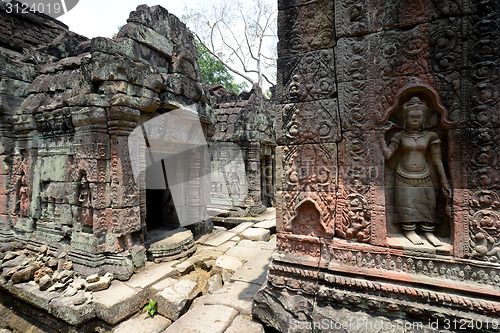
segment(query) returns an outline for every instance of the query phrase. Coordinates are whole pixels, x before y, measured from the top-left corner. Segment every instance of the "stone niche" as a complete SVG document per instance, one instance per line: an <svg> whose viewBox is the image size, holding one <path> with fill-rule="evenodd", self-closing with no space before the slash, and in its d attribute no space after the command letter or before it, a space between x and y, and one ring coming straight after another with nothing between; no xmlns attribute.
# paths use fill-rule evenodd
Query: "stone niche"
<svg viewBox="0 0 500 333"><path fill-rule="evenodd" d="M0 240L4 245L14 241L31 250L45 243L55 250L67 252L76 269L84 274L112 272L120 279L127 279L135 267L144 263L144 245L157 228L173 229L179 225L179 216L184 218L195 237L210 230L211 224L206 212L207 198L199 193L209 193L209 183L198 178L210 167L208 152L202 151L185 160L178 161L183 167L167 165L170 171L181 174L178 178L189 179L189 191L171 193L164 172L160 178L167 187L162 190L149 190L147 185L152 153L167 154L152 147L158 140L150 121L184 108L197 128L183 128L185 132L209 140L213 118L201 80L193 37L181 21L161 7L138 6L114 38L94 38L90 40L71 32L60 22L38 14L9 14L0 9L0 118ZM162 137L172 146L178 147L194 138L167 134ZM140 133L137 145L130 145L129 135L134 131ZM132 162L147 170L134 177ZM189 246L183 243L184 248L192 248L194 244L192 235ZM176 198L175 208L171 203L172 195ZM158 160L155 167L168 163Z"/></svg>
<svg viewBox="0 0 500 333"><path fill-rule="evenodd" d="M275 106L273 102L265 97L259 89L253 89L249 92L243 92L239 95L227 91L220 85L208 87L213 101L212 103L215 115L214 132L212 139L212 146L224 148L225 149L212 149L212 167L214 171L221 168L225 171L227 180L221 181L213 178L210 196L212 200L211 207L232 210L232 214L248 214L255 215L263 212L266 207L274 206L275 198L274 194L275 182L275 156L276 136L274 124L274 114ZM236 168L234 164L228 163L228 153L240 154L245 164L240 168ZM230 194L231 202L227 202L221 194ZM229 188L221 188L221 184L227 183Z"/></svg>
<svg viewBox="0 0 500 333"><path fill-rule="evenodd" d="M500 105L499 63L500 5L494 0L434 1L390 1L368 0L338 1L297 1L279 1L278 85L277 92L280 110L277 115L277 250L269 267L268 280L255 298L253 314L269 325L283 332L296 332L331 318L331 327L357 317L373 324L378 320L396 323L423 324L427 327L458 330L461 322L470 331L495 331L492 319L500 316L500 179L499 175Z"/></svg>

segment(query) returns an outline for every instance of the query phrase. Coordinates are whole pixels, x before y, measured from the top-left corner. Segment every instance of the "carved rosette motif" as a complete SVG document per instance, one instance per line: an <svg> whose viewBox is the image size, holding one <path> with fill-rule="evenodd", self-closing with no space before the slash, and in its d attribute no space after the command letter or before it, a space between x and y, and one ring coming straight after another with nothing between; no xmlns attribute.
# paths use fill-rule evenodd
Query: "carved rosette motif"
<svg viewBox="0 0 500 333"><path fill-rule="evenodd" d="M332 142L336 142L340 140L340 128L338 110L338 103L336 99L327 99L318 101L294 104L287 104L282 106L282 115L278 119L278 142L286 144L324 143Z"/></svg>
<svg viewBox="0 0 500 333"><path fill-rule="evenodd" d="M335 33L332 20L333 18L333 1L323 0L302 6L294 7L286 11L280 11L278 17L279 24L282 30L282 35L284 35L288 42L279 44L278 54L281 56L287 55L298 52L307 52L322 49L331 48L335 46Z"/></svg>
<svg viewBox="0 0 500 333"><path fill-rule="evenodd" d="M278 150L278 156L282 158L281 165L278 172L281 182L282 190L291 191L307 191L334 192L336 188L337 169L336 158L337 149L335 144L303 144L303 145L280 147Z"/></svg>
<svg viewBox="0 0 500 333"><path fill-rule="evenodd" d="M299 55L279 58L278 63L278 80L279 84L278 97L280 101L293 102L309 101L334 98L337 92L335 76L335 62L333 49L327 49L323 50L310 52Z"/></svg>

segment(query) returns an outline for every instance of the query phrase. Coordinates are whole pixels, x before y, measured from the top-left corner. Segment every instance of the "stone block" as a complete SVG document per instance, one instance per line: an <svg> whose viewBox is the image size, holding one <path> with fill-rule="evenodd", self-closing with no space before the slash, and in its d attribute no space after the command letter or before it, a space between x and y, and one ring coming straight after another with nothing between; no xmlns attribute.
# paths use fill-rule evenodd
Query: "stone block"
<svg viewBox="0 0 500 333"><path fill-rule="evenodd" d="M250 315L251 314L253 298L254 298L261 285L239 281L236 282L225 284L223 288L211 295L205 298L203 302L206 305L217 305L226 306L237 310L238 313L246 315Z"/></svg>
<svg viewBox="0 0 500 333"><path fill-rule="evenodd" d="M118 54L139 62L145 62L155 67L162 72L167 72L169 64L167 59L163 55L163 54L154 50L149 47L130 38L119 38L111 40L107 38L98 37L91 40L91 52L95 51L113 54Z"/></svg>
<svg viewBox="0 0 500 333"><path fill-rule="evenodd" d="M185 279L187 280L182 280L171 286L156 294L156 298L158 302L158 313L174 321L177 320L188 310L192 300L200 293L200 291L196 282Z"/></svg>
<svg viewBox="0 0 500 333"><path fill-rule="evenodd" d="M258 255L254 257L244 264L235 272L231 278L231 281L239 281L253 283L258 285L262 285L266 280L267 273L273 251L274 250L261 250Z"/></svg>
<svg viewBox="0 0 500 333"><path fill-rule="evenodd" d="M235 309L227 306L215 305L199 305L169 326L165 332L166 333L176 333L180 332L201 333L211 332L212 333L223 333L229 326L238 313Z"/></svg>
<svg viewBox="0 0 500 333"><path fill-rule="evenodd" d="M229 230L237 235L238 235L245 230L251 227L254 223L252 222L245 222L241 223L235 227Z"/></svg>
<svg viewBox="0 0 500 333"><path fill-rule="evenodd" d="M266 220L258 223L253 226L253 227L257 228L261 228L270 230L271 233L275 233L276 231L276 220L274 219L272 220Z"/></svg>
<svg viewBox="0 0 500 333"><path fill-rule="evenodd" d="M174 45L170 40L151 29L143 25L139 24L129 23L120 29L117 37L121 38L126 37L130 38L138 42L146 45L152 49L157 51L168 57L172 57L174 49Z"/></svg>
<svg viewBox="0 0 500 333"><path fill-rule="evenodd" d="M224 333L264 333L265 331L263 325L259 322L248 317L244 316L237 316L233 321L231 325Z"/></svg>
<svg viewBox="0 0 500 333"><path fill-rule="evenodd" d="M334 98L337 92L335 73L335 65L333 49L326 50L314 51L298 55L287 57L280 57L278 60L277 94L278 102L299 102Z"/></svg>
<svg viewBox="0 0 500 333"><path fill-rule="evenodd" d="M333 48L335 46L334 15L333 2L328 1L310 2L310 3L302 6L292 7L287 10L279 11L278 16L278 24L280 27L283 40L288 41L278 43L278 53L280 57L299 52L301 53L323 49Z"/></svg>
<svg viewBox="0 0 500 333"><path fill-rule="evenodd" d="M256 246L250 247L238 245L233 247L226 252L226 256L227 255L234 257L235 257L241 261L245 262L248 261L258 255L261 251L260 246Z"/></svg>
<svg viewBox="0 0 500 333"><path fill-rule="evenodd" d="M148 256L156 262L166 261L170 261L182 258L188 256L196 251L193 234L190 230L183 228L179 228L174 230L159 229L155 230L148 234L148 239L146 243Z"/></svg>
<svg viewBox="0 0 500 333"><path fill-rule="evenodd" d="M233 273L242 265L241 261L237 258L229 255L223 255L219 257L218 257L215 263L214 272L218 272L224 270L226 270L232 273Z"/></svg>
<svg viewBox="0 0 500 333"><path fill-rule="evenodd" d="M232 238L237 235L237 234L231 231L225 231L217 233L215 235L209 238L202 243L203 244L211 246L219 246L225 242L230 240Z"/></svg>
<svg viewBox="0 0 500 333"><path fill-rule="evenodd" d="M270 238L270 231L266 229L258 228L250 228L241 233L241 238L256 241L268 241Z"/></svg>
<svg viewBox="0 0 500 333"><path fill-rule="evenodd" d="M279 105L281 111L276 120L276 139L279 144L286 145L314 143L322 142L327 143L331 143L340 141L341 134L340 130L339 101L336 99L323 99L318 101Z"/></svg>
<svg viewBox="0 0 500 333"><path fill-rule="evenodd" d="M60 294L54 293L49 293L46 291L40 291L36 284L32 285L25 283L21 283L8 288L10 294L18 298L23 300L29 304L33 305L38 308L43 309L49 309L49 303L54 299L61 296Z"/></svg>
<svg viewBox="0 0 500 333"><path fill-rule="evenodd" d="M185 96L195 102L198 102L202 96L203 89L199 82L193 80L179 73L173 74L163 74L165 85L167 90L177 95Z"/></svg>
<svg viewBox="0 0 500 333"><path fill-rule="evenodd" d="M119 281L113 281L110 287L106 290L93 293L93 302L95 306L95 310L98 317L109 324L114 325L135 313L146 303L146 300L141 297L141 291L130 287Z"/></svg>
<svg viewBox="0 0 500 333"><path fill-rule="evenodd" d="M94 306L90 303L79 305L75 305L75 300L82 297L83 293L81 292L71 297L61 297L53 299L50 303L48 308L46 308L51 314L60 319L63 320L71 325L78 326L82 325L95 317Z"/></svg>
<svg viewBox="0 0 500 333"><path fill-rule="evenodd" d="M171 267L177 262L169 262L165 263L155 264L147 263L146 267L135 273L129 281L123 282L127 285L133 288L139 288L143 289L148 288L160 281L173 276L177 272L175 268Z"/></svg>
<svg viewBox="0 0 500 333"><path fill-rule="evenodd" d="M40 159L40 170L39 168L40 176L40 180L48 182L50 181L55 182L62 182L67 181L66 177L67 169L69 161L67 156L46 156L41 158Z"/></svg>
<svg viewBox="0 0 500 333"><path fill-rule="evenodd" d="M145 313L141 313L133 317L124 321L117 326L113 329L113 333L120 333L141 332L156 333L160 333L164 332L167 327L171 325L172 321L160 315L156 315L152 317Z"/></svg>
<svg viewBox="0 0 500 333"><path fill-rule="evenodd" d="M166 289L172 286L178 282L179 281L173 278L167 278L163 280L162 280L159 282L150 287L151 291L151 292L153 295Z"/></svg>
<svg viewBox="0 0 500 333"><path fill-rule="evenodd" d="M28 87L28 83L23 81L10 78L6 77L2 77L2 79L0 82L0 94L12 95L13 96L23 97L26 93Z"/></svg>

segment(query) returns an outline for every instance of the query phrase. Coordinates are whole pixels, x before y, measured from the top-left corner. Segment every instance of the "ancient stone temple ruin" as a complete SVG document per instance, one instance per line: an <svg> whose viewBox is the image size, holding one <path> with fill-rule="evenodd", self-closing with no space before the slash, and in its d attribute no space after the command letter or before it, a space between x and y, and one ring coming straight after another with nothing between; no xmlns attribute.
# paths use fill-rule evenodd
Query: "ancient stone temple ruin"
<svg viewBox="0 0 500 333"><path fill-rule="evenodd" d="M115 38L86 38L70 32L62 23L43 15L0 12L0 77L0 243L17 242L30 250L46 243L54 250L66 250L77 271L87 272L112 272L120 279L129 277L135 267L145 263L144 245L158 229L170 229L186 224L196 236L210 230L210 223L206 214L207 199L198 193L209 193L210 182L201 177L210 160L205 150L196 151L187 158L168 165L164 157L178 152L173 147L192 150L206 142L212 122L211 110L205 99L192 35L181 21L161 7L138 6ZM179 249L160 248L152 256L177 255L194 247L192 234ZM166 173L171 173L187 183L189 190L185 191L168 183ZM169 131L164 116L174 114L170 119L182 134ZM145 185L160 182L160 188Z"/></svg>
<svg viewBox="0 0 500 333"><path fill-rule="evenodd" d="M312 325L326 323L319 331L351 324L365 325L382 319L387 323L423 323L424 327L457 330L464 324L468 331L495 331L492 319L500 316L500 229L499 136L500 94L499 68L500 8L496 0L433 1L383 1L375 0L319 1L279 1L279 24L278 96L280 107L277 117L277 208L278 228L277 249L269 269L268 282L256 297L253 313L264 322L282 331L311 331Z"/></svg>
<svg viewBox="0 0 500 333"><path fill-rule="evenodd" d="M233 149L226 149L220 150L223 156L212 156L213 168L221 164L232 169L224 173L228 177L227 181L221 181L213 177L213 185L229 184L232 201L230 207L237 214L248 214L255 215L264 211L266 206L274 205L275 170L274 157L276 143L274 125L274 106L271 101L264 97L260 89L253 89L249 92L243 92L239 95L227 91L220 85L210 87L210 94L214 99L213 107L215 116L213 141L215 145L224 145L224 143L232 143L235 150L243 155L244 167L239 170L227 164L227 153ZM212 206L223 208L228 205L223 199L219 199L220 194L227 193L222 189L212 186L210 197Z"/></svg>

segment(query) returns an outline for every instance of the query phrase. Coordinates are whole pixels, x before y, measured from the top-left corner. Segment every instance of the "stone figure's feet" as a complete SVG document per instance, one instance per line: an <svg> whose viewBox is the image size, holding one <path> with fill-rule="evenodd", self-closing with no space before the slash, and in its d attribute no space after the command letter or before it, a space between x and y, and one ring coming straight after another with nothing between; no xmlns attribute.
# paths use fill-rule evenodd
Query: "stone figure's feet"
<svg viewBox="0 0 500 333"><path fill-rule="evenodd" d="M422 240L418 234L414 231L413 230L411 231L403 231L404 234L407 238L411 242L415 245L422 245L424 244Z"/></svg>
<svg viewBox="0 0 500 333"><path fill-rule="evenodd" d="M426 238L429 242L431 244L436 247L443 245L442 243L433 233L429 232L424 232L424 234Z"/></svg>

